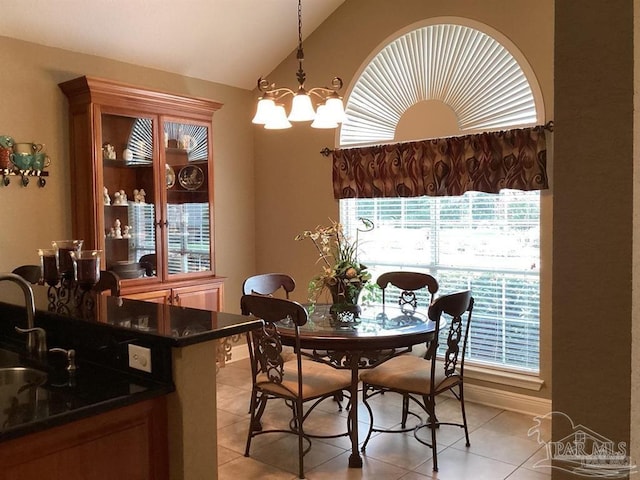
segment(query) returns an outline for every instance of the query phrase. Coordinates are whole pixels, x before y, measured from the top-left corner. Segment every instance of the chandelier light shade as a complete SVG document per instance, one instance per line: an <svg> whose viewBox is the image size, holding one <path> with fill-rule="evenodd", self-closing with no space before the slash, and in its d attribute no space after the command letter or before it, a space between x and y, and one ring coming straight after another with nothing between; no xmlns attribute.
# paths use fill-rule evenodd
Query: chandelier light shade
<svg viewBox="0 0 640 480"><path fill-rule="evenodd" d="M306 75L303 68L304 55L302 44L302 13L301 0L298 0L298 45L297 52L298 68L296 75L298 82L297 91L284 87L278 88L263 77L259 78L257 84L259 90L262 94L258 101L256 113L252 121L255 124L263 125L265 129L286 129L292 126L290 122L312 122L310 126L314 128L327 129L336 128L344 119L345 115L343 102L339 92L343 85L342 80L338 77L334 77L330 87L316 87L306 90L305 85ZM288 95L292 95L291 110L287 116L284 105L277 103ZM316 97L319 104L316 111L313 104L312 96Z"/></svg>

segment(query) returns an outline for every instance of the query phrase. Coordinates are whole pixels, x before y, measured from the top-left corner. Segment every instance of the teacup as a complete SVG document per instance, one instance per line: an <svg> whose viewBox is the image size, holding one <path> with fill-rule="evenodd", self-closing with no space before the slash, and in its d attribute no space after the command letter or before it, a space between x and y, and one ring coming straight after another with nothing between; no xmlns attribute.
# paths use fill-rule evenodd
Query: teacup
<svg viewBox="0 0 640 480"><path fill-rule="evenodd" d="M49 156L44 152L38 152L33 155L32 168L36 170L42 170L46 167L50 165L51 161Z"/></svg>
<svg viewBox="0 0 640 480"><path fill-rule="evenodd" d="M44 146L43 144L30 143L24 142L19 143L13 143L13 149L14 153L34 154L43 150Z"/></svg>
<svg viewBox="0 0 640 480"><path fill-rule="evenodd" d="M32 167L33 159L34 158L32 154L24 153L12 153L10 156L11 162L20 170L26 170Z"/></svg>
<svg viewBox="0 0 640 480"><path fill-rule="evenodd" d="M14 144L12 137L4 135L0 137L0 147L7 148L12 148Z"/></svg>

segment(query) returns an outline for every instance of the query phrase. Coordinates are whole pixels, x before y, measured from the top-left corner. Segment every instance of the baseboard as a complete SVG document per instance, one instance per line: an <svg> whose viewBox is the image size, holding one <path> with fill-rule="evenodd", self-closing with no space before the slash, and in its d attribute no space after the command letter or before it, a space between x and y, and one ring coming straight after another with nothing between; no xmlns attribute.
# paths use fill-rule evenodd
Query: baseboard
<svg viewBox="0 0 640 480"><path fill-rule="evenodd" d="M517 393L470 384L466 383L464 387L465 400L476 403L501 409L527 414L534 416L540 415L544 415L550 412L552 407L551 400L547 399L530 396Z"/></svg>

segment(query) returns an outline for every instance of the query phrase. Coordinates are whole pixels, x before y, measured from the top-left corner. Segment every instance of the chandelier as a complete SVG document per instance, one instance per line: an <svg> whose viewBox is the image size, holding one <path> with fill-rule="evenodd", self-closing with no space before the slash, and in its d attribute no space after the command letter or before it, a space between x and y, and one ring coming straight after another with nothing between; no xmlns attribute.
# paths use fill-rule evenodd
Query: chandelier
<svg viewBox="0 0 640 480"><path fill-rule="evenodd" d="M299 122L312 121L311 127L324 129L335 128L343 121L345 115L342 99L338 93L344 84L339 77L334 77L330 87L317 87L306 90L305 85L306 75L303 68L304 55L302 44L302 15L301 0L298 0L298 45L297 52L298 68L296 75L298 82L297 91L287 88L276 88L275 83L270 84L266 78L262 77L258 79L257 86L262 95L258 101L256 113L252 121L256 124L263 124L265 129L286 129L292 126L290 122ZM287 117L284 105L279 102L288 95L292 95L291 110ZM312 94L319 98L319 104L315 112L311 98Z"/></svg>

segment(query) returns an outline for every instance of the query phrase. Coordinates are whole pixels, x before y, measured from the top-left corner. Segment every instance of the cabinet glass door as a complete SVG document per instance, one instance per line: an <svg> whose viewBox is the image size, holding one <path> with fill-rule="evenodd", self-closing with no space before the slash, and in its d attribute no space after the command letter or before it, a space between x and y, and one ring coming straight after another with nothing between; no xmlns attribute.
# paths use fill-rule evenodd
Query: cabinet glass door
<svg viewBox="0 0 640 480"><path fill-rule="evenodd" d="M166 186L167 203L166 207L167 265L167 274L171 275L211 271L211 218L209 174L209 159L210 151L208 126L203 125L166 121L163 126L167 181Z"/></svg>
<svg viewBox="0 0 640 480"><path fill-rule="evenodd" d="M156 275L156 264L157 242L156 235L154 155L155 150L153 119L103 113L101 117L102 127L102 148L104 192L104 228L106 269L115 271L122 279L138 278Z"/></svg>

